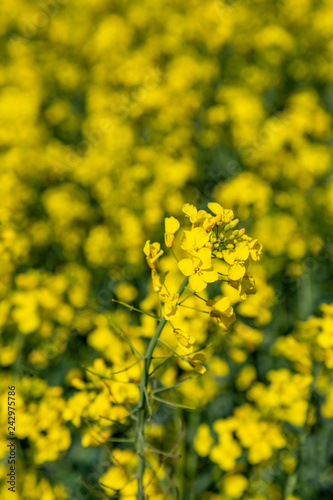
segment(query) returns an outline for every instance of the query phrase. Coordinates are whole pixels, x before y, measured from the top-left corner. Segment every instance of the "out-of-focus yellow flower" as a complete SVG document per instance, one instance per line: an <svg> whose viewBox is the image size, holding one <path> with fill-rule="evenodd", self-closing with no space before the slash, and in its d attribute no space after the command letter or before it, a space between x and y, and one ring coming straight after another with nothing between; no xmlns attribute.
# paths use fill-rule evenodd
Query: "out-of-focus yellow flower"
<svg viewBox="0 0 333 500"><path fill-rule="evenodd" d="M248 479L244 475L238 474L233 474L235 475L227 476L222 482L223 486L226 493L229 498L235 499L240 498L243 494L248 484Z"/></svg>
<svg viewBox="0 0 333 500"><path fill-rule="evenodd" d="M205 457L208 456L210 449L214 442L213 438L212 438L208 424L204 423L202 423L198 428L196 436L193 442L193 445L199 456Z"/></svg>
<svg viewBox="0 0 333 500"><path fill-rule="evenodd" d="M202 374L206 373L207 370L203 364L206 360L206 359L205 355L201 353L198 353L191 356L186 356L186 359L190 364L198 373Z"/></svg>
<svg viewBox="0 0 333 500"><path fill-rule="evenodd" d="M208 300L207 305L213 308L210 312L210 316L217 319L218 325L225 331L229 330L230 327L236 318L233 308L230 304L230 300L229 297L225 297L217 301L213 300Z"/></svg>
<svg viewBox="0 0 333 500"><path fill-rule="evenodd" d="M179 329L174 329L174 333L177 340L180 345L188 349L192 347L195 342L195 338L191 335L185 334Z"/></svg>
<svg viewBox="0 0 333 500"><path fill-rule="evenodd" d="M210 452L210 458L213 462L217 463L220 468L225 471L230 471L235 467L237 459L241 456L242 452L242 448L238 443L232 436L231 432L224 432L217 435L219 441L217 445L213 446Z"/></svg>
<svg viewBox="0 0 333 500"><path fill-rule="evenodd" d="M255 367L251 365L247 365L242 368L238 374L236 380L236 386L238 390L243 391L248 389L256 378L257 375Z"/></svg>
<svg viewBox="0 0 333 500"><path fill-rule="evenodd" d="M249 243L249 252L250 256L253 261L257 261L260 260L260 256L262 252L262 244L256 239Z"/></svg>

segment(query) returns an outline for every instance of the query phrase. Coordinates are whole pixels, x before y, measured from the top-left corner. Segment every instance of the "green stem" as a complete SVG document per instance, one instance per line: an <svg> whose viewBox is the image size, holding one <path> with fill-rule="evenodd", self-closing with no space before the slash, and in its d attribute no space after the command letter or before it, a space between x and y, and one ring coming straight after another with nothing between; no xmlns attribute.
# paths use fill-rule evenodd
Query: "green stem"
<svg viewBox="0 0 333 500"><path fill-rule="evenodd" d="M129 309L129 310L138 312L142 314L144 314L151 317L155 319L159 319L158 317L152 314L142 310L134 307L134 306L128 304L117 300L116 299L112 299L112 302L118 303L119 304Z"/></svg>
<svg viewBox="0 0 333 500"><path fill-rule="evenodd" d="M143 484L143 478L145 466L145 456L144 434L145 420L147 408L146 403L146 394L148 383L150 366L154 350L158 341L160 335L167 321L164 317L161 317L156 330L153 336L147 346L146 353L144 359L144 365L140 385L140 393L138 407L138 412L137 416L138 420L137 437L137 451L138 455L137 472L138 485L137 500L143 500L145 499ZM179 297L183 292L188 282L188 276L183 281L178 291Z"/></svg>

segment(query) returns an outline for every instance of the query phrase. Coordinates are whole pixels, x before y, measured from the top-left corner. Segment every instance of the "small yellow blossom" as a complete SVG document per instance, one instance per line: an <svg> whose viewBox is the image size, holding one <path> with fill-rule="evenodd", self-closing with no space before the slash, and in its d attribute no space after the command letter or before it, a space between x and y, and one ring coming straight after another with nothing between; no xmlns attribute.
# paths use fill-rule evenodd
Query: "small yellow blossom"
<svg viewBox="0 0 333 500"><path fill-rule="evenodd" d="M234 215L232 210L226 210L218 203L214 202L210 202L209 204L208 202L208 207L216 216L216 220L221 222L227 224L231 222L234 216Z"/></svg>
<svg viewBox="0 0 333 500"><path fill-rule="evenodd" d="M247 295L255 294L256 293L255 284L254 278L247 273L245 273L243 277L240 279L235 281L230 279L229 280L229 285L238 290L239 295L241 299L245 300Z"/></svg>
<svg viewBox="0 0 333 500"><path fill-rule="evenodd" d="M258 261L260 260L260 256L262 252L262 244L256 239L249 243L249 248L250 258L254 261Z"/></svg>
<svg viewBox="0 0 333 500"><path fill-rule="evenodd" d="M203 364L206 360L206 358L204 354L201 353L197 353L192 356L187 356L186 358L187 360L190 364L198 373L202 374L206 373L207 370Z"/></svg>
<svg viewBox="0 0 333 500"><path fill-rule="evenodd" d="M214 268L211 263L211 253L209 249L203 248L196 253L196 257L190 258L184 258L178 263L178 267L185 276L189 276L189 283L192 289L196 292L202 291L206 288L208 283L212 283L218 280L218 273Z"/></svg>
<svg viewBox="0 0 333 500"><path fill-rule="evenodd" d="M235 249L229 249L223 251L223 257L226 262L231 266L228 272L228 276L230 280L236 281L240 279L245 275L247 266L247 262L250 253L249 248L245 242L236 247Z"/></svg>
<svg viewBox="0 0 333 500"><path fill-rule="evenodd" d="M177 311L177 304L179 297L179 293L174 293L176 294L172 294L166 295L168 294L162 294L161 297L164 304L164 315L166 319L168 319L175 315Z"/></svg>
<svg viewBox="0 0 333 500"><path fill-rule="evenodd" d="M174 217L169 217L171 218L165 218L165 234L164 236L165 240L165 244L169 249L173 246L175 238L175 234L178 229L179 229L180 225L179 221Z"/></svg>
<svg viewBox="0 0 333 500"><path fill-rule="evenodd" d="M184 231L184 240L182 241L181 248L192 255L194 255L201 249L209 242L209 234L201 227L197 227L189 231Z"/></svg>
<svg viewBox="0 0 333 500"><path fill-rule="evenodd" d="M185 203L182 208L182 210L189 219L194 224L199 221L202 221L207 213L207 212L203 210L199 210L198 212L197 208L193 205L188 203Z"/></svg>
<svg viewBox="0 0 333 500"><path fill-rule="evenodd" d="M174 329L174 333L177 340L180 345L188 349L192 347L195 342L195 338L191 335L187 335L183 333L180 329Z"/></svg>
<svg viewBox="0 0 333 500"><path fill-rule="evenodd" d="M210 313L210 317L216 318L219 325L224 331L227 331L236 318L233 308L230 304L230 301L229 297L225 297L217 301L213 300L207 301L207 305L213 308Z"/></svg>
<svg viewBox="0 0 333 500"><path fill-rule="evenodd" d="M156 269L158 266L158 258L164 253L161 249L160 243L156 242L152 244L151 245L150 240L148 240L145 245L143 250L148 264L151 269Z"/></svg>

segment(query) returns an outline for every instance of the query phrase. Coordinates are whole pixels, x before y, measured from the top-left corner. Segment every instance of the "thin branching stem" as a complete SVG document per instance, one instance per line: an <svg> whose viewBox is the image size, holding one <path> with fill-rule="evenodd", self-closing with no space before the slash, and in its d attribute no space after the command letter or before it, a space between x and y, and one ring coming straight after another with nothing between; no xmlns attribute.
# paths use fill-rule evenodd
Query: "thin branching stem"
<svg viewBox="0 0 333 500"><path fill-rule="evenodd" d="M178 306L183 307L185 308L194 310L200 312L207 314L211 314L210 313L209 311L200 310L200 309L189 306L188 306L181 304L177 304Z"/></svg>
<svg viewBox="0 0 333 500"><path fill-rule="evenodd" d="M144 364L140 386L140 393L138 406L137 425L137 450L138 456L137 471L138 487L137 500L144 500L145 497L143 483L143 477L145 466L145 454L144 431L147 408L147 402L146 398L149 376L149 371L153 353L161 333L167 322L165 318L161 317L155 332L147 346L144 360ZM183 281L177 293L181 295L185 289L188 282L187 276Z"/></svg>
<svg viewBox="0 0 333 500"><path fill-rule="evenodd" d="M138 312L142 314L144 314L158 320L159 318L156 316L152 314L137 308L136 308L133 306L124 302L119 301L115 299L112 299L112 302L118 303L124 307L128 308L129 310Z"/></svg>

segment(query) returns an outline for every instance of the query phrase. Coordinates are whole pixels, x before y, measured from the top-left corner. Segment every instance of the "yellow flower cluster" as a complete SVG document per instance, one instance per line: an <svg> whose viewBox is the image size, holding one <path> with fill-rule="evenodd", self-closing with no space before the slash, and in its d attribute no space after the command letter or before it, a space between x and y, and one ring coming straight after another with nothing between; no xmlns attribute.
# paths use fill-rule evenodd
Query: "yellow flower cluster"
<svg viewBox="0 0 333 500"><path fill-rule="evenodd" d="M66 406L66 402L62 395L63 391L62 387L57 386L49 387L45 381L36 377L23 377L20 382L20 387L16 395L16 412L20 414L20 424L16 426L15 434L18 439L22 440L26 439L28 443L28 451L31 465L39 466L45 462L57 460L70 447L71 441L71 435L69 430L63 417L63 413ZM0 447L2 457L6 454L8 441L6 437L7 421L7 395L4 391L1 400L1 422ZM8 377L3 384L8 381Z"/></svg>
<svg viewBox="0 0 333 500"><path fill-rule="evenodd" d="M333 366L333 304L321 304L320 308L323 314L321 317L312 316L306 322L299 322L296 328L292 333L277 339L274 346L274 354L282 356L290 361L294 369L299 373L295 375L300 381L313 380L313 388L320 394L325 396L325 401L321 406L321 412L324 417L329 418L333 418L333 392L332 388Z"/></svg>
<svg viewBox="0 0 333 500"><path fill-rule="evenodd" d="M110 456L110 465L100 479L100 483L107 495L116 495L121 500L137 500L137 495L138 483L135 475L137 460L137 455L132 451L115 448ZM171 496L163 492L163 488L158 484L162 484L167 480L165 468L162 463L158 463L156 456L149 452L148 459L151 467L146 469L143 480L146 494L153 500L172 500Z"/></svg>
<svg viewBox="0 0 333 500"><path fill-rule="evenodd" d="M138 401L138 390L137 383L140 376L138 365L133 366L126 370L122 364L118 371L116 364L113 371L121 373L114 374L112 369L107 368L103 359L96 358L92 366L87 368L87 382L83 381L82 373L75 371L69 372L67 377L68 383L79 390L74 395L69 398L63 412L63 418L67 421L72 422L75 426L83 429L82 444L84 447L91 446L97 446L108 440L112 434L110 427L112 422L125 422L128 415L128 407Z"/></svg>
<svg viewBox="0 0 333 500"><path fill-rule="evenodd" d="M277 423L271 420L265 420L257 409L248 403L236 408L232 417L224 419L215 420L213 428L217 436L217 443L215 444L210 434L209 429L206 424L200 424L194 443L195 449L200 456L207 456L220 467L223 471L231 471L236 469L237 460L241 457L243 450L247 450L247 461L251 464L258 464L271 458L276 450L284 448L286 444L285 438Z"/></svg>
<svg viewBox="0 0 333 500"><path fill-rule="evenodd" d="M191 230L183 230L183 236L177 251L186 255L180 259L176 256L173 248L175 243L175 233L180 229L180 223L175 217L165 218L165 239L166 247L171 249L177 261L178 268L184 276L188 277L189 285L194 294L204 291L208 284L225 281L238 292L241 299L245 299L247 295L255 293L254 279L248 272L250 260L259 261L262 250L262 245L245 234L245 229L236 229L239 220L234 218L233 212L224 208L217 203L208 203L209 211L199 210L193 205L186 203L182 209L185 215L191 221ZM236 317L229 296L216 300L209 300L205 303L210 309L210 316L216 319L218 324L224 331L228 331ZM157 270L160 258L164 253L158 241L152 244L148 239L144 247L147 262L152 271L153 290L159 293L163 287L163 276L159 274ZM177 313L179 297L179 293L169 293L166 286L166 293L162 293L161 298L164 304L164 317L169 320ZM176 336L180 344L185 347L191 347L195 340L192 336L183 335L179 329L175 329ZM227 273L220 272L226 265Z"/></svg>

